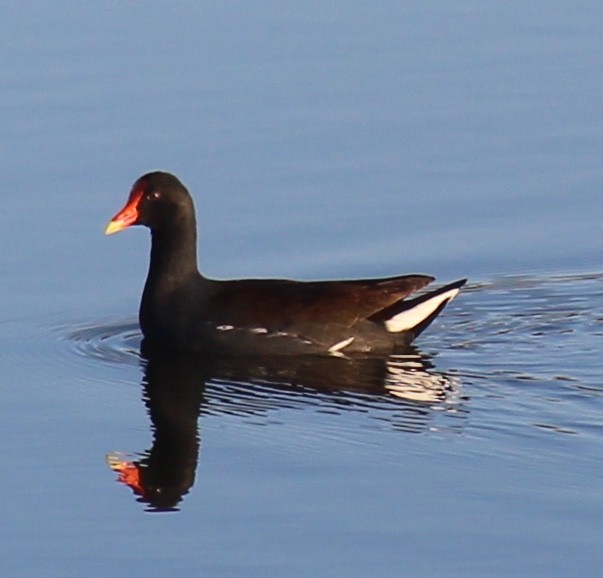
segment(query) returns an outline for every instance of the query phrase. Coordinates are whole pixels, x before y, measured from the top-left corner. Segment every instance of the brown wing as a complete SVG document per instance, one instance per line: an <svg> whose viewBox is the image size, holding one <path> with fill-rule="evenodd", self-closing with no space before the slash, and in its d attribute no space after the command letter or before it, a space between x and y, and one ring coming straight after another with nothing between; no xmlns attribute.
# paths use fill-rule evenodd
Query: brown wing
<svg viewBox="0 0 603 578"><path fill-rule="evenodd" d="M399 301L433 281L433 277L422 275L406 275L396 277L364 280L303 282L283 280L248 280L217 282L217 286L211 300L220 319L224 321L223 313L228 311L232 325L258 323L268 326L293 323L330 323L351 327L359 320L364 319Z"/></svg>

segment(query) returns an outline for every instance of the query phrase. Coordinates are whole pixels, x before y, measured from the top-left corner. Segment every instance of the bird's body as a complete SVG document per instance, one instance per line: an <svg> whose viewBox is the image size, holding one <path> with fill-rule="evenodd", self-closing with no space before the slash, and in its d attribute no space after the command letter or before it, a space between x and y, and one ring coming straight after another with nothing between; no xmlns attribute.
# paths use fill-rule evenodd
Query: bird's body
<svg viewBox="0 0 603 578"><path fill-rule="evenodd" d="M198 272L196 252L196 222L193 202L187 190L177 178L167 173L155 172L141 177L134 185L127 204L111 221L106 232L112 233L134 224L142 224L151 228L152 244L149 271L141 302L139 316L142 333L150 344L181 351L196 351L215 354L251 355L342 353L365 352L388 353L407 345L426 328L465 283L465 279L411 299L405 298L434 280L432 276L408 275L380 279L306 282L274 279L256 279L221 281L208 279Z"/></svg>

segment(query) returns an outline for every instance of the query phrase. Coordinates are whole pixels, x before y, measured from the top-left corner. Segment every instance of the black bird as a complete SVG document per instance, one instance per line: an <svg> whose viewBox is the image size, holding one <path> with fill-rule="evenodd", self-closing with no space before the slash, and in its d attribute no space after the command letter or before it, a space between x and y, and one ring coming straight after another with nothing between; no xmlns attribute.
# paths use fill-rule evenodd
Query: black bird
<svg viewBox="0 0 603 578"><path fill-rule="evenodd" d="M286 354L292 355L307 354L388 353L409 345L435 318L467 281L463 279L410 299L405 298L433 281L434 277L423 275L407 275L376 279L303 282L277 279L211 280L200 274L197 264L197 236L194 204L188 190L174 175L163 172L151 172L139 178L134 184L125 207L110 221L105 232L110 235L134 224L150 227L152 240L149 270L140 305L139 319L142 332L147 344L173 350L235 355Z"/></svg>

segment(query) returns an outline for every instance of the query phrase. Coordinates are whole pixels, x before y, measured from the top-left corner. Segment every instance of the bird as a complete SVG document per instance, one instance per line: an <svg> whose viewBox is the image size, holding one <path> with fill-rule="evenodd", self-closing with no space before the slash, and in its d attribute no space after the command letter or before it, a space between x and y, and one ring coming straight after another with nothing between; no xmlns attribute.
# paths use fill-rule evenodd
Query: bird
<svg viewBox="0 0 603 578"><path fill-rule="evenodd" d="M215 280L200 274L197 262L197 224L193 200L185 185L174 174L154 170L138 178L133 185L126 204L108 223L105 232L108 236L134 225L147 226L151 233L150 263L139 309L139 323L145 344L163 349L212 355L316 355L391 354L410 345L458 293L467 280L462 279L416 296L410 296L436 279L432 276L419 274L367 279L300 281L285 279L249 279Z"/></svg>

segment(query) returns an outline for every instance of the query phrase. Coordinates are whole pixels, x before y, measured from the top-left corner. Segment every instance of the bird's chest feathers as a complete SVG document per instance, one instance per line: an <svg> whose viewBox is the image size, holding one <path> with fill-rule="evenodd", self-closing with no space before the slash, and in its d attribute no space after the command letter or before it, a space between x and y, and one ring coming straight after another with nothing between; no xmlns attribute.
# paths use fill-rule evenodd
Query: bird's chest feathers
<svg viewBox="0 0 603 578"><path fill-rule="evenodd" d="M195 313L199 306L199 297L192 299L190 289L177 283L170 283L169 280L163 279L161 285L149 283L145 285L140 310L140 321L144 332L149 332L151 327L165 334L171 333L176 328L183 328L191 323L191 318L195 317Z"/></svg>

